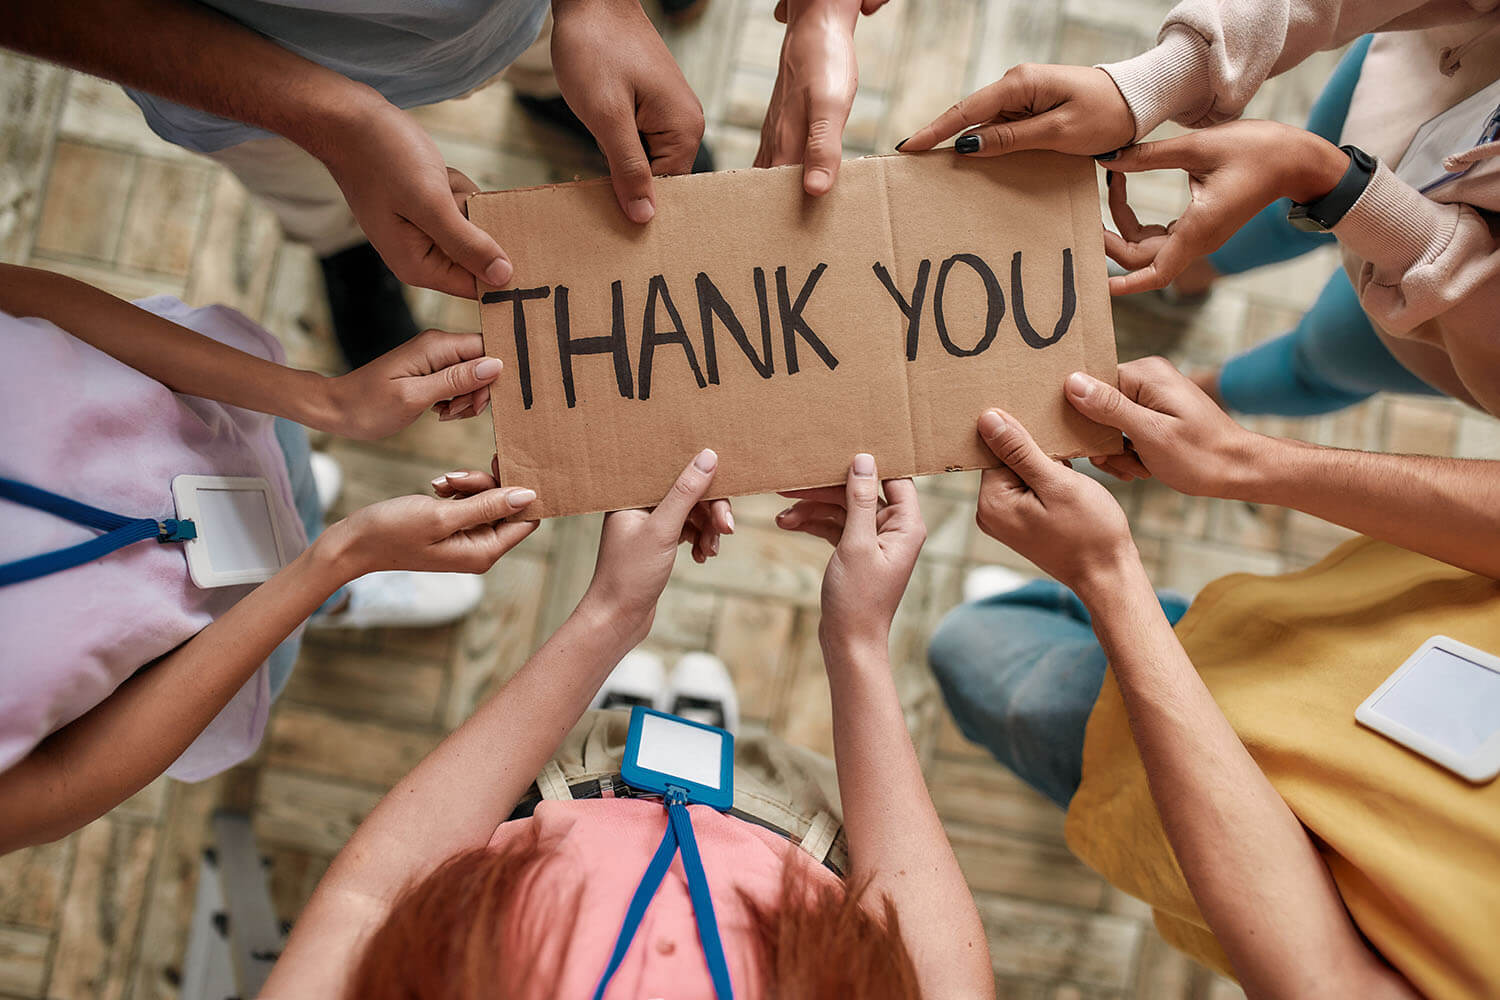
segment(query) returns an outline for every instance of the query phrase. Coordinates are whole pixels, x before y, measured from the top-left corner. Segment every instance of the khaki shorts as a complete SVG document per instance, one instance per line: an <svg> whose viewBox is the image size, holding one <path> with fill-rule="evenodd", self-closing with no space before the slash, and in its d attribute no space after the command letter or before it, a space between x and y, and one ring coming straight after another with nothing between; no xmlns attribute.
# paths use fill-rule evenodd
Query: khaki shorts
<svg viewBox="0 0 1500 1000"><path fill-rule="evenodd" d="M835 767L831 760L811 751L791 745L759 728L735 735L734 800L732 814L783 833L819 862L842 874L848 871L848 847L843 831ZM619 785L630 714L623 710L587 711L538 778L534 798L558 800L575 798L572 790L586 783L601 783L606 790Z"/></svg>

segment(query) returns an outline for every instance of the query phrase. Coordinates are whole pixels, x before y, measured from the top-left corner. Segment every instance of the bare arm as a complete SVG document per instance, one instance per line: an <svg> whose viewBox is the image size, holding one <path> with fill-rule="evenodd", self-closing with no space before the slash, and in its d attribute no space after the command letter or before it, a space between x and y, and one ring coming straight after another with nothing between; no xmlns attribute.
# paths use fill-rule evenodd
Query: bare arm
<svg viewBox="0 0 1500 1000"><path fill-rule="evenodd" d="M1153 476L1182 493L1288 506L1473 572L1500 579L1500 462L1346 451L1257 434L1239 425L1165 359L1147 358L1119 366L1119 390L1079 372L1069 376L1066 386L1068 400L1085 416L1126 432L1134 452L1121 456L1099 456L1094 464L1121 477Z"/></svg>
<svg viewBox="0 0 1500 1000"><path fill-rule="evenodd" d="M930 798L894 686L888 652L889 627L925 537L915 485L905 478L884 483L886 503L881 507L873 457L857 455L845 486L794 492L799 502L778 517L778 526L822 537L836 547L824 576L820 637L830 684L835 755L853 882L868 880L874 900L887 895L898 911L902 933L925 991L933 997L993 997L994 981L987 939L973 898Z"/></svg>
<svg viewBox="0 0 1500 1000"><path fill-rule="evenodd" d="M189 746L282 641L344 583L371 569L402 568L482 572L535 528L534 521L492 526L524 504L510 504L510 491L497 491L457 502L407 496L365 508L331 528L287 566L186 643L130 678L101 704L46 739L24 759L0 775L0 853L60 838L114 807L155 779Z"/></svg>
<svg viewBox="0 0 1500 1000"><path fill-rule="evenodd" d="M475 416L487 407L490 386L501 370L498 359L484 359L480 335L430 331L355 371L336 378L291 368L239 350L170 321L73 278L33 268L0 263L0 312L42 319L178 392L286 418L313 428L360 439L380 438L408 426L430 406L439 406L445 419Z"/></svg>
<svg viewBox="0 0 1500 1000"><path fill-rule="evenodd" d="M690 465L656 511L620 511L607 516L596 575L579 607L507 684L437 747L382 799L336 858L302 914L264 992L266 996L339 996L364 934L380 922L401 890L459 852L485 846L581 716L614 665L648 633L657 600L670 575L676 548L693 505L708 492L716 460L707 468ZM482 472L470 472L465 479L490 483Z"/></svg>
<svg viewBox="0 0 1500 1000"><path fill-rule="evenodd" d="M1191 664L1161 610L1135 550L1123 512L1100 484L1048 458L1020 426L993 409L980 418L980 433L1005 466L985 472L980 499L980 527L1074 589L1093 615L1093 624L1123 694L1133 734L1163 826L1197 904L1252 999L1355 996L1376 1000L1417 997L1408 984L1366 945L1345 908L1332 877L1305 830L1248 753Z"/></svg>
<svg viewBox="0 0 1500 1000"><path fill-rule="evenodd" d="M1163 614L1138 559L1104 573L1080 589L1123 696L1133 735L1162 824L1197 904L1251 999L1347 995L1379 1000L1420 996L1371 950L1352 921L1328 869L1302 825L1257 766L1204 685Z"/></svg>
<svg viewBox="0 0 1500 1000"><path fill-rule="evenodd" d="M334 124L351 126L386 102L376 91L298 55L204 5L183 0L12 0L0 25L0 45L46 59L287 137L319 158L338 137Z"/></svg>

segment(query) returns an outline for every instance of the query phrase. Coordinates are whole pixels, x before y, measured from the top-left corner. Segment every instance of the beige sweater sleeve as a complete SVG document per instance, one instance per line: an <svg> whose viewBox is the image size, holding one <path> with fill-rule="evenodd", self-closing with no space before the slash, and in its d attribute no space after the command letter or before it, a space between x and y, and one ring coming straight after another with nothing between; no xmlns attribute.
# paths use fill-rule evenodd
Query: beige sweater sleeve
<svg viewBox="0 0 1500 1000"><path fill-rule="evenodd" d="M1423 339L1439 339L1450 351L1459 346L1450 340L1472 340L1475 333L1494 341L1495 316L1500 316L1500 246L1483 216L1470 205L1441 203L1428 198L1401 180L1382 164L1361 196L1332 231L1344 248L1362 260L1353 280L1362 305L1378 326L1399 337L1430 321L1436 321L1436 331L1424 332Z"/></svg>
<svg viewBox="0 0 1500 1000"><path fill-rule="evenodd" d="M1315 52L1336 48L1373 29L1404 20L1426 5L1420 0L1184 0L1167 14L1154 48L1131 59L1101 66L1115 81L1135 117L1137 142L1168 119L1189 127L1203 127L1237 117L1265 80L1295 66Z"/></svg>

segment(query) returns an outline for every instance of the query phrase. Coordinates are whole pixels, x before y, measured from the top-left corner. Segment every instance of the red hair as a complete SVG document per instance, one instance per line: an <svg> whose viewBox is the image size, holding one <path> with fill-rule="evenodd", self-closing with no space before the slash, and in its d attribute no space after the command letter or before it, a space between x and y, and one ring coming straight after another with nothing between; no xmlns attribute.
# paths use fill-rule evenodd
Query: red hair
<svg viewBox="0 0 1500 1000"><path fill-rule="evenodd" d="M578 914L579 893L534 910L530 905L539 875L555 858L540 848L534 834L520 838L503 850L478 849L455 855L426 877L405 889L368 941L346 989L347 1000L498 1000L548 995L557 970L567 962L568 935L556 933L558 926L571 926ZM834 995L871 1000L916 1000L920 995L915 969L902 938L894 905L883 894L874 906L863 889L810 883L795 864L785 865L777 902L768 906L740 893L751 919L752 941L766 997L776 1000L821 1000ZM554 915L543 924L534 917L539 911Z"/></svg>

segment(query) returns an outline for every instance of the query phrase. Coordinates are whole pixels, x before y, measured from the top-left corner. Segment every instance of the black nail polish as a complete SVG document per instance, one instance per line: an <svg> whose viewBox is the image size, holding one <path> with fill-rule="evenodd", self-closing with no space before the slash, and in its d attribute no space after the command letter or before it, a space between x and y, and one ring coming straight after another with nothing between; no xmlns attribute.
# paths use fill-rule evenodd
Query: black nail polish
<svg viewBox="0 0 1500 1000"><path fill-rule="evenodd" d="M975 135L966 135L959 138L956 142L954 147L957 152L961 154L973 153L979 151L981 144L980 136Z"/></svg>
<svg viewBox="0 0 1500 1000"><path fill-rule="evenodd" d="M909 141L911 137L907 137L895 144L895 150L899 152L901 151L905 143Z"/></svg>
<svg viewBox="0 0 1500 1000"><path fill-rule="evenodd" d="M1106 170L1106 187L1111 187L1117 178L1117 172Z"/></svg>
<svg viewBox="0 0 1500 1000"><path fill-rule="evenodd" d="M1092 157L1097 161L1109 161L1115 159L1119 154L1120 150L1116 149L1105 153L1097 154Z"/></svg>

